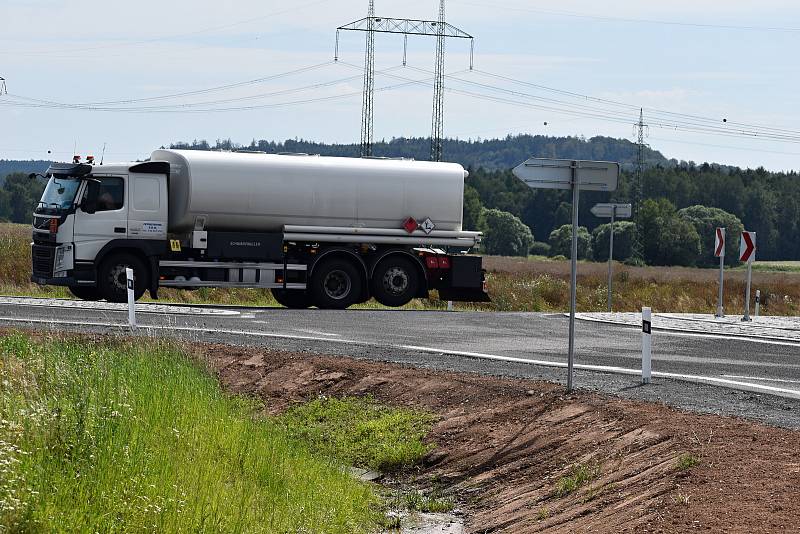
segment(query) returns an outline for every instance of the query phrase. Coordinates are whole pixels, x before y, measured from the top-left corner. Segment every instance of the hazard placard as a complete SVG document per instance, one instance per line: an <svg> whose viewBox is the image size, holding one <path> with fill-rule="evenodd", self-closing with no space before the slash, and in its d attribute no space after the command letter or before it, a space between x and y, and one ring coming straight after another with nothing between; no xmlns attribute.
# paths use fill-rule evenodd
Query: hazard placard
<svg viewBox="0 0 800 534"><path fill-rule="evenodd" d="M716 228L716 233L714 253L714 257L725 257L725 244L726 228Z"/></svg>
<svg viewBox="0 0 800 534"><path fill-rule="evenodd" d="M751 263L755 260L756 252L756 233L744 231L741 236L740 249L740 261L747 263Z"/></svg>

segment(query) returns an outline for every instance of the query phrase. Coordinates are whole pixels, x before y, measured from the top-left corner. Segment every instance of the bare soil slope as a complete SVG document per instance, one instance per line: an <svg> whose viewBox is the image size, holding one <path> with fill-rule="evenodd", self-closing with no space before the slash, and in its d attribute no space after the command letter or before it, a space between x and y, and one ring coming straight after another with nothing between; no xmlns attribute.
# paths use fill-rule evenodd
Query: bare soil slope
<svg viewBox="0 0 800 534"><path fill-rule="evenodd" d="M217 374L230 392L258 395L266 400L270 410L277 413L291 403L321 395L371 395L385 403L424 408L440 416L429 438L437 445L417 472L401 474L424 486L437 486L451 492L466 513L469 532L684 532L695 529L729 532L779 532L800 531L800 433L741 420L680 412L664 406L634 402L588 393L564 396L562 387L540 382L413 369L401 366L348 359L198 344L194 350ZM577 478L588 479L570 492L570 483Z"/></svg>

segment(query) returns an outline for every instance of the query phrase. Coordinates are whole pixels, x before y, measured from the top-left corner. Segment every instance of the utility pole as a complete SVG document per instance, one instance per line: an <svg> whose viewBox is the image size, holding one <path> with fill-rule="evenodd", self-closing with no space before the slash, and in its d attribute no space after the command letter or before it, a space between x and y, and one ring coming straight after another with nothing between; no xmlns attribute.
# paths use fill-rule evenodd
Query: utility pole
<svg viewBox="0 0 800 534"><path fill-rule="evenodd" d="M431 143L431 161L441 161L443 152L443 141L444 103L444 67L445 45L445 0L440 0L440 4L437 31L437 38L435 67Z"/></svg>
<svg viewBox="0 0 800 534"><path fill-rule="evenodd" d="M361 151L362 157L372 155L372 149L374 98L374 33L400 34L404 36L403 66L407 64L407 39L409 35L434 36L437 40L433 109L431 159L440 162L442 155L443 119L444 99L444 64L445 42L447 38L470 39L470 70L473 66L474 48L474 37L445 21L445 0L440 0L439 18L435 21L425 20L376 17L374 11L374 0L370 0L368 17L337 27L336 38L335 61L339 60L339 31L362 31L367 33L362 114Z"/></svg>
<svg viewBox="0 0 800 534"><path fill-rule="evenodd" d="M643 248L641 230L640 210L643 194L643 179L645 163L644 154L646 133L648 126L644 123L643 108L640 108L640 115L639 120L634 126L637 137L637 162L636 175L633 187L633 214L636 225L636 230L634 234L633 251L634 258L643 259Z"/></svg>
<svg viewBox="0 0 800 534"><path fill-rule="evenodd" d="M374 31L375 19L374 0L369 0L366 34L365 65L362 110L361 145L361 157L368 157L372 156L373 143L374 105L374 42L375 38Z"/></svg>

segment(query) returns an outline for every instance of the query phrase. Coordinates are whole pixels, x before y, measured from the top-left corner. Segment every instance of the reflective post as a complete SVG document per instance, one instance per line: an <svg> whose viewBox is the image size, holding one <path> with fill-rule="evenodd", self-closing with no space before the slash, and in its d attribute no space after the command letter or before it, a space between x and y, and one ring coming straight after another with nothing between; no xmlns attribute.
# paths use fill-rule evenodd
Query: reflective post
<svg viewBox="0 0 800 534"><path fill-rule="evenodd" d="M755 317L758 318L760 313L760 299L761 295L760 290L756 290L755 307Z"/></svg>
<svg viewBox="0 0 800 534"><path fill-rule="evenodd" d="M751 291L752 269L752 262L749 261L748 264L747 271L746 294L744 315L742 319L743 322L749 322L753 320L750 316L750 301Z"/></svg>
<svg viewBox="0 0 800 534"><path fill-rule="evenodd" d="M136 328L135 306L134 283L134 273L132 268L126 268L127 291L128 307L128 315L129 325L132 330Z"/></svg>

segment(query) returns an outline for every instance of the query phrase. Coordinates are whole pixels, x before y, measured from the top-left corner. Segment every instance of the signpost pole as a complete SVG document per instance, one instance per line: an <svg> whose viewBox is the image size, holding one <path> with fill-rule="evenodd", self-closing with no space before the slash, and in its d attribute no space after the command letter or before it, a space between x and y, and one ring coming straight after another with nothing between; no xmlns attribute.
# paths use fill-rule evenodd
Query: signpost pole
<svg viewBox="0 0 800 534"><path fill-rule="evenodd" d="M724 307L723 303L724 293L724 255L720 255L720 260L719 283L718 303L716 317L720 318L724 317Z"/></svg>
<svg viewBox="0 0 800 534"><path fill-rule="evenodd" d="M612 269L613 261L614 239L614 227L617 208L615 204L612 208L610 232L610 244L608 266L608 289L607 308L609 313L612 312L613 277Z"/></svg>
<svg viewBox="0 0 800 534"><path fill-rule="evenodd" d="M750 300L751 290L752 268L752 262L748 262L747 273L746 293L745 308L744 315L742 319L743 322L748 322L752 321L750 314Z"/></svg>
<svg viewBox="0 0 800 534"><path fill-rule="evenodd" d="M572 233L571 256L571 273L570 306L569 337L567 391L572 393L573 389L574 340L575 332L576 298L577 276L578 234L578 212L579 190L577 176L577 162L573 162L572 169Z"/></svg>

